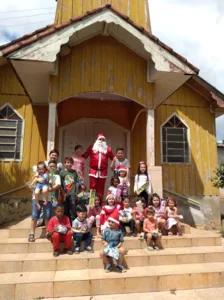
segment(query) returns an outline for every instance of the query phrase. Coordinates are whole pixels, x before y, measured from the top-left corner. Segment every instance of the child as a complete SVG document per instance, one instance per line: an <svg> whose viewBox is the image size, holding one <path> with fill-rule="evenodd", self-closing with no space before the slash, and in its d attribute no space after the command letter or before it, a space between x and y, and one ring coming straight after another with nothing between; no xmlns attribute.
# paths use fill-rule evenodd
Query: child
<svg viewBox="0 0 224 300"><path fill-rule="evenodd" d="M79 188L78 201L78 205L84 206L89 204L89 200L90 194L89 192L86 192L86 185L83 183L82 182Z"/></svg>
<svg viewBox="0 0 224 300"><path fill-rule="evenodd" d="M112 267L112 265L110 261L110 257L116 259L117 263L117 270L118 270L123 273L127 270L123 267L122 263L124 258L124 249L122 246L124 241L122 232L119 228L118 212L116 212L110 216L108 220L109 228L106 228L103 234L102 240L104 247L104 249L100 251L100 256L103 261L105 265L105 272L107 273L111 271Z"/></svg>
<svg viewBox="0 0 224 300"><path fill-rule="evenodd" d="M116 153L116 155L113 160L111 164L111 168L114 172L114 176L118 176L118 166L123 165L125 167L127 174L128 177L130 169L130 164L127 158L124 157L124 149L122 148L117 148Z"/></svg>
<svg viewBox="0 0 224 300"><path fill-rule="evenodd" d="M72 221L75 219L76 215L76 194L78 190L78 181L79 181L77 173L75 170L72 170L73 161L72 157L65 157L64 164L64 170L61 171L59 175L60 175L61 181L62 186L65 198L65 215L67 215L70 219Z"/></svg>
<svg viewBox="0 0 224 300"><path fill-rule="evenodd" d="M92 207L88 206L88 216L87 221L89 225L89 228L91 228L94 222L96 223L97 235L97 237L100 237L100 217L101 209L102 209L100 204L101 202L101 198L99 194L96 194L94 203L94 207Z"/></svg>
<svg viewBox="0 0 224 300"><path fill-rule="evenodd" d="M33 187L34 187L34 196L37 208L39 211L41 208L40 204L39 202L40 194L41 192L43 196L45 201L44 202L45 207L48 203L48 199L49 183L49 176L48 171L46 165L44 161L40 161L37 165L37 172L33 177L32 182L30 186Z"/></svg>
<svg viewBox="0 0 224 300"><path fill-rule="evenodd" d="M84 180L84 173L86 165L85 157L84 159L82 156L83 149L81 145L76 145L74 149L75 150L75 154L72 158L73 160L73 164L72 169L76 171L78 175L79 179L79 187Z"/></svg>
<svg viewBox="0 0 224 300"><path fill-rule="evenodd" d="M119 208L120 210L121 208L120 204L116 204L115 201L115 196L112 194L108 194L106 198L106 205L102 207L102 209L100 215L100 220L101 232L102 232L109 226L107 221L111 214L113 214L115 210L116 211L118 212Z"/></svg>
<svg viewBox="0 0 224 300"><path fill-rule="evenodd" d="M57 162L53 160L50 160L48 164L48 170L49 168L51 182L52 182L49 188L49 198L52 203L52 206L55 207L57 206L59 197L59 193L61 185L61 179L59 175L57 173L56 175L57 169ZM53 175L52 177L51 172L52 170Z"/></svg>
<svg viewBox="0 0 224 300"><path fill-rule="evenodd" d="M166 205L165 200L161 199L160 198L158 194L154 193L151 198L151 204L155 212L155 216L157 220L158 224L160 230L164 233L166 232Z"/></svg>
<svg viewBox="0 0 224 300"><path fill-rule="evenodd" d="M128 188L130 185L130 183L127 176L127 172L126 168L122 165L119 165L117 171L118 169L120 184L119 183L118 187L121 191L121 197L122 199L126 197L128 197Z"/></svg>
<svg viewBox="0 0 224 300"><path fill-rule="evenodd" d="M72 233L71 228L70 221L68 217L64 215L64 207L62 203L58 204L55 208L55 216L51 218L49 222L47 227L47 231L46 235L48 239L50 239L53 245L54 250L53 254L56 258L60 254L59 250L59 246L60 242L64 242L64 252L69 255L71 255L74 253L70 250L71 244Z"/></svg>
<svg viewBox="0 0 224 300"><path fill-rule="evenodd" d="M75 254L79 254L80 252L81 241L84 240L85 240L85 251L92 253L94 252L91 246L93 236L91 232L89 231L89 227L88 223L86 219L87 215L87 208L84 206L77 206L77 218L73 221L72 225L72 229L74 233L73 237L76 242L75 250Z"/></svg>
<svg viewBox="0 0 224 300"><path fill-rule="evenodd" d="M181 226L179 220L183 219L183 216L179 215L178 214L177 205L177 201L173 198L168 196L166 206L167 223L168 235L173 235L176 230L177 234L178 235L182 236Z"/></svg>
<svg viewBox="0 0 224 300"><path fill-rule="evenodd" d="M155 212L153 208L151 207L149 207L146 211L146 217L148 217L144 220L143 229L145 233L145 237L146 241L148 247L146 248L149 250L159 250L162 248L161 243L161 235L158 230L158 225L157 221L155 217ZM153 246L151 247L150 248L151 239L153 242Z"/></svg>
<svg viewBox="0 0 224 300"><path fill-rule="evenodd" d="M120 182L120 181L119 177L115 176L114 175L111 179L111 183L110 181L111 186L109 187L108 191L115 196L116 200L117 203L117 201L120 202L121 194L121 189L119 188Z"/></svg>
<svg viewBox="0 0 224 300"><path fill-rule="evenodd" d="M148 174L147 170L147 166L142 160L138 165L137 175L135 177L134 188L134 192L136 192L138 196L144 197L146 202L147 207L148 205L148 198L151 193L151 190L150 177Z"/></svg>
<svg viewBox="0 0 224 300"><path fill-rule="evenodd" d="M143 197L139 197L138 202L136 202L136 205L133 210L133 213L135 221L135 226L138 234L139 232L140 234L140 230L143 225L143 224L145 217L144 210L146 207L146 202L144 198ZM141 235L140 238L142 239L145 237Z"/></svg>
<svg viewBox="0 0 224 300"><path fill-rule="evenodd" d="M134 232L135 228L135 222L133 218L132 219L133 212L132 208L130 206L130 200L129 198L125 198L123 201L124 208L123 210L119 210L119 213L120 227L122 231L124 237L126 234L126 228L125 228L127 225L130 229L130 236L132 236L136 237L136 233Z"/></svg>

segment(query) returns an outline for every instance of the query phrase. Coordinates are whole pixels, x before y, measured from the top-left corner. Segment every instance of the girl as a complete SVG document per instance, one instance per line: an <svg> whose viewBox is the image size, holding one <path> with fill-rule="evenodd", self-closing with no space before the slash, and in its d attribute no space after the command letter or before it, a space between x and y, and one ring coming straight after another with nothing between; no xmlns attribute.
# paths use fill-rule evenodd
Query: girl
<svg viewBox="0 0 224 300"><path fill-rule="evenodd" d="M146 218L144 221L143 228L145 235L146 242L148 247L146 248L149 250L159 250L162 248L161 241L161 235L158 230L158 223L155 217L155 212L153 208L151 207L149 207L146 211ZM152 240L153 241L153 245L151 248L150 246Z"/></svg>
<svg viewBox="0 0 224 300"><path fill-rule="evenodd" d="M174 198L170 197L168 197L167 200L166 207L167 223L168 235L173 235L175 231L176 233L177 231L177 235L182 235L181 227L180 224L179 220L183 219L183 216L179 215L178 214L177 206L177 202Z"/></svg>
<svg viewBox="0 0 224 300"><path fill-rule="evenodd" d="M111 185L108 190L109 192L110 193L114 195L116 199L116 203L117 201L120 202L121 194L121 190L119 186L120 185L120 181L119 177L115 176L111 178L111 182L110 183Z"/></svg>
<svg viewBox="0 0 224 300"><path fill-rule="evenodd" d="M118 167L118 171L120 183L118 186L119 190L120 188L121 194L122 195L120 195L122 199L128 197L128 188L130 185L130 183L127 176L128 176L127 171L125 167L126 166L121 165Z"/></svg>
<svg viewBox="0 0 224 300"><path fill-rule="evenodd" d="M84 180L84 173L86 165L85 157L84 159L82 156L83 149L81 145L76 145L74 149L75 150L75 154L72 158L73 160L73 164L72 169L76 171L78 175L79 179L79 187Z"/></svg>
<svg viewBox="0 0 224 300"><path fill-rule="evenodd" d="M30 186L33 187L35 186L34 192L34 196L37 208L39 211L41 208L39 202L40 195L41 191L44 198L44 205L47 206L48 202L49 181L49 176L46 164L42 161L40 161L37 165L37 174L34 175Z"/></svg>
<svg viewBox="0 0 224 300"><path fill-rule="evenodd" d="M100 195L97 194L95 198L94 205L94 207L92 207L88 206L88 214L87 221L89 225L89 228L91 228L94 222L96 222L97 236L98 237L100 237L100 218L101 208L102 210L100 203L101 203L101 199Z"/></svg>
<svg viewBox="0 0 224 300"><path fill-rule="evenodd" d="M137 193L138 196L144 197L145 201L146 201L146 205L148 205L148 198L151 193L151 189L150 176L148 175L147 166L145 163L146 162L141 161L138 165L137 175L135 177L134 188L134 192Z"/></svg>
<svg viewBox="0 0 224 300"><path fill-rule="evenodd" d="M122 148L117 148L116 151L116 155L113 160L111 164L111 168L114 172L114 176L118 176L118 168L121 164L122 165L126 168L127 176L129 175L130 168L130 164L128 159L124 157L124 149Z"/></svg>
<svg viewBox="0 0 224 300"><path fill-rule="evenodd" d="M108 229L108 223L107 221L108 219L111 215L112 214L117 211L118 212L121 208L120 204L116 204L115 201L115 196L112 194L108 194L106 198L106 205L102 207L102 209L100 215L100 220L101 234L107 227Z"/></svg>
<svg viewBox="0 0 224 300"><path fill-rule="evenodd" d="M140 230L143 225L143 224L145 217L144 209L146 208L146 202L144 198L142 197L140 197L138 202L136 202L136 205L133 210L133 213L135 221L135 226L138 234L139 232L140 234ZM140 239L143 239L144 237L145 236L140 236Z"/></svg>
<svg viewBox="0 0 224 300"><path fill-rule="evenodd" d="M86 192L86 185L83 183L82 182L79 188L79 194L77 195L78 199L78 205L84 206L89 204L89 201L90 193Z"/></svg>
<svg viewBox="0 0 224 300"><path fill-rule="evenodd" d="M151 204L150 202L152 208L153 208L155 212L155 216L157 220L158 224L160 230L164 233L166 232L166 205L165 200L161 199L160 198L158 194L154 193L151 198Z"/></svg>

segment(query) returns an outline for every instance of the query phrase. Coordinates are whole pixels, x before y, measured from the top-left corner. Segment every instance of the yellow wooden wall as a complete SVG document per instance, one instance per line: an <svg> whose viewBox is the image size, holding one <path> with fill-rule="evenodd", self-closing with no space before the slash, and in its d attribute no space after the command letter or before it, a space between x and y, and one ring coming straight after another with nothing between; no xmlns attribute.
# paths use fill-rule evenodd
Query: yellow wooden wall
<svg viewBox="0 0 224 300"><path fill-rule="evenodd" d="M56 24L62 24L68 21L72 18L79 16L89 11L106 4L110 4L120 12L130 17L133 21L142 26L148 30L151 31L149 16L149 12L147 4L147 0L58 0L55 21Z"/></svg>
<svg viewBox="0 0 224 300"><path fill-rule="evenodd" d="M21 162L6 162L0 161L0 194L23 185L30 180L31 174L31 167L36 164L40 160L46 160L47 135L48 107L46 106L39 106L33 107L30 102L23 89L23 88L9 65L5 65L0 68L0 107L6 103L11 104L14 109L25 119L23 152L23 158ZM13 194L16 195L26 195L31 192L27 189Z"/></svg>
<svg viewBox="0 0 224 300"><path fill-rule="evenodd" d="M140 104L144 106L152 107L152 96L154 85L147 82L147 62L115 39L111 37L98 36L87 41L77 46L72 48L72 54L60 58L59 65L59 75L51 77L50 102L59 102L64 99L69 98L77 94L92 92L97 92L101 91L116 94L133 99Z"/></svg>
<svg viewBox="0 0 224 300"><path fill-rule="evenodd" d="M191 163L188 165L173 165L165 164L162 166L163 174L163 187L180 194L189 195L217 195L218 193L217 189L213 188L210 180L208 179L213 175L213 171L217 164L217 152L215 126L215 114L210 112L210 103L193 90L186 86L183 86L168 99L164 104L157 108L155 116L156 132L156 164L161 166L161 159L160 155L161 151L160 134L160 125L164 123L174 112L189 126L190 132Z"/></svg>

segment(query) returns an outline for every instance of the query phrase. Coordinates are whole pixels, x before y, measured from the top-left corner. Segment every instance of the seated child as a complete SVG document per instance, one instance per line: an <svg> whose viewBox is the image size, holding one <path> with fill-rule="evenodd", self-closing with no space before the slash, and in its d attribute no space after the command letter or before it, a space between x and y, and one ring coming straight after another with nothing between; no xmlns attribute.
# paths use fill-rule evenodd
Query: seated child
<svg viewBox="0 0 224 300"><path fill-rule="evenodd" d="M166 228L166 202L164 199L160 199L159 195L155 193L154 193L151 198L151 202L149 207L152 206L155 212L155 216L158 222L158 223L159 228L164 235L165 232L165 234L167 233Z"/></svg>
<svg viewBox="0 0 224 300"><path fill-rule="evenodd" d="M119 210L119 215L120 225L121 231L122 229L123 236L126 236L126 228L124 227L128 226L130 229L130 236L136 236L135 229L135 222L133 218L132 219L133 212L132 208L130 206L130 200L129 198L125 198L123 201L124 208L122 209L124 210Z"/></svg>
<svg viewBox="0 0 224 300"><path fill-rule="evenodd" d="M37 165L37 173L33 176L32 181L32 182L30 185L31 188L34 187L34 197L36 204L38 210L42 209L41 208L39 201L40 195L41 192L43 196L45 201L44 200L44 205L46 205L48 204L48 200L49 180L49 176L48 172L47 167L44 161L40 161Z"/></svg>
<svg viewBox="0 0 224 300"><path fill-rule="evenodd" d="M79 205L76 207L77 217L73 222L72 225L72 229L74 233L73 236L73 237L76 242L75 250L75 254L79 254L80 252L81 241L84 240L85 240L85 251L92 253L94 252L91 246L93 236L91 232L89 231L89 227L88 223L86 219L87 215L87 210L86 206L79 206Z"/></svg>
<svg viewBox="0 0 224 300"><path fill-rule="evenodd" d="M46 229L47 231L46 235L48 239L50 239L53 245L53 250L54 250L53 254L55 257L60 255L59 254L59 246L60 242L64 242L64 252L67 254L71 255L74 253L70 250L71 244L72 233L71 228L70 221L68 217L64 215L64 208L63 204L58 204L55 208L55 216L51 218Z"/></svg>
<svg viewBox="0 0 224 300"><path fill-rule="evenodd" d="M94 222L96 223L97 235L97 237L100 237L100 217L101 209L102 209L100 204L101 200L101 198L99 194L96 194L95 198L94 205L93 207L89 206L87 207L88 209L88 214L87 221L89 225L89 228L91 228Z"/></svg>
<svg viewBox="0 0 224 300"><path fill-rule="evenodd" d="M123 266L122 264L124 257L124 252L123 243L124 241L122 231L118 228L119 226L118 213L116 210L113 215L112 213L108 220L109 228L106 228L103 234L102 240L104 247L105 248L99 252L100 256L103 261L105 265L105 272L107 273L111 271L112 267L111 261L110 260L114 258L117 262L117 268L121 273L126 272L126 270Z"/></svg>
<svg viewBox="0 0 224 300"><path fill-rule="evenodd" d="M172 197L168 197L166 205L167 223L168 235L173 235L176 231L177 233L177 235L181 236L182 234L181 226L180 224L180 220L184 218L183 217L182 215L178 215L177 205L177 201L173 198Z"/></svg>
<svg viewBox="0 0 224 300"><path fill-rule="evenodd" d="M51 183L49 187L49 201L53 202L52 203L52 206L55 207L58 205L59 193L61 185L61 181L60 177L57 173L57 162L53 160L50 160L48 164L48 168L49 170Z"/></svg>
<svg viewBox="0 0 224 300"><path fill-rule="evenodd" d="M121 209L121 205L115 203L115 196L112 194L108 194L106 198L106 205L102 207L102 209L100 215L100 220L101 234L108 226L109 228L109 225L107 221L110 216L110 215L114 213L114 211L117 211Z"/></svg>
<svg viewBox="0 0 224 300"><path fill-rule="evenodd" d="M145 235L146 242L148 247L146 248L149 250L159 250L162 248L161 241L161 234L158 230L158 223L155 217L155 212L153 208L151 207L149 207L146 211L146 218L144 221L143 228ZM153 246L151 247L150 248L151 241L153 242Z"/></svg>
<svg viewBox="0 0 224 300"><path fill-rule="evenodd" d="M79 194L77 195L78 199L78 205L80 205L84 206L89 204L89 201L90 193L86 191L86 185L83 183L81 183L79 189Z"/></svg>
<svg viewBox="0 0 224 300"><path fill-rule="evenodd" d="M139 232L140 234L141 227L143 227L143 223L145 218L144 210L146 207L146 202L144 198L145 197L139 197L137 203L136 201L136 205L133 210L133 213L135 221L135 226L138 234ZM142 235L141 233L140 238L140 239L144 239L144 234Z"/></svg>

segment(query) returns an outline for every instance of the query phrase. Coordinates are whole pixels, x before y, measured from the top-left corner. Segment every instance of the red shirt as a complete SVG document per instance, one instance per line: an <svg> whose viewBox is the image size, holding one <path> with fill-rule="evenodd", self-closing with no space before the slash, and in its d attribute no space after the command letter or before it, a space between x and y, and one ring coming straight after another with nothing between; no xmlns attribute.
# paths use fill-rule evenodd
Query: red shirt
<svg viewBox="0 0 224 300"><path fill-rule="evenodd" d="M69 218L67 216L63 216L61 220L58 220L56 216L55 216L51 218L48 224L47 228L47 232L53 231L52 230L56 227L54 226L58 226L60 224L65 226L69 229L71 229L71 226Z"/></svg>

